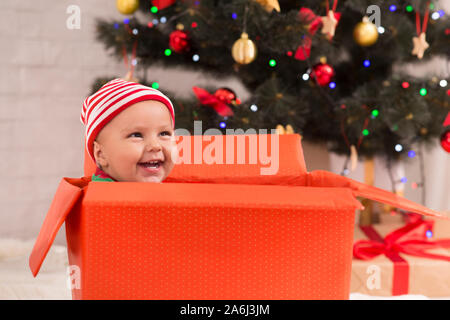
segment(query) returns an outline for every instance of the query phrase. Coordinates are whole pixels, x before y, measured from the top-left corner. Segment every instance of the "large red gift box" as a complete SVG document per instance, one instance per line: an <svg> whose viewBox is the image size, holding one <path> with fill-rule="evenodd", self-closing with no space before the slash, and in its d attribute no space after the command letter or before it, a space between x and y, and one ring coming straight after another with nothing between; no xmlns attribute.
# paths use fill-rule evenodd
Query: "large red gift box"
<svg viewBox="0 0 450 320"><path fill-rule="evenodd" d="M349 299L355 210L363 208L355 197L365 197L418 213L438 217L443 215L390 193L325 171L306 172L299 134L279 135L179 136L178 146L190 145L191 150L183 149L183 154L195 157L199 150L206 152L212 143L220 142L221 150L214 151L234 160L234 164L186 163L177 164L167 179L162 184L127 182L92 182L90 178L95 169L94 163L85 155L85 178L62 178L29 259L31 272L36 276L61 225L65 222L73 299L229 299ZM255 164L247 160L252 158L256 145L259 152L271 150L272 161L278 161L276 174L263 175L260 170L268 167L267 158L257 157ZM243 149L245 164L237 162Z"/></svg>

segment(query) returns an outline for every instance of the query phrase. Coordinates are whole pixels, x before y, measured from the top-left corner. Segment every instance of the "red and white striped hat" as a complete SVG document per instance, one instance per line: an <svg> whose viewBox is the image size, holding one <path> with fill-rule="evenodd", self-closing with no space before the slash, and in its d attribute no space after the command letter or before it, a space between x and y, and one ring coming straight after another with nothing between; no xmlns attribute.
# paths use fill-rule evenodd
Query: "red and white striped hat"
<svg viewBox="0 0 450 320"><path fill-rule="evenodd" d="M120 78L116 78L103 85L98 91L84 100L80 118L81 121L86 127L85 135L86 147L91 158L95 161L93 150L93 142L101 129L123 110L132 105L138 102L146 100L156 100L162 102L168 109L171 115L172 119L173 128L175 128L175 121L174 108L169 98L156 89L145 86L138 83L130 82Z"/></svg>

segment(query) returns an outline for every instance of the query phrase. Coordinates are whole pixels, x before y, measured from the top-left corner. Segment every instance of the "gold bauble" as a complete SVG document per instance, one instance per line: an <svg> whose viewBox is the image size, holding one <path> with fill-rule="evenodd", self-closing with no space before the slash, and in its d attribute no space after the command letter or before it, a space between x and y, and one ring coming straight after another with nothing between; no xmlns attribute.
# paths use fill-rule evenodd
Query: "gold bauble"
<svg viewBox="0 0 450 320"><path fill-rule="evenodd" d="M253 41L249 39L247 33L243 32L240 39L235 42L232 47L232 55L235 61L241 64L248 64L252 62L256 57L257 53L257 49Z"/></svg>
<svg viewBox="0 0 450 320"><path fill-rule="evenodd" d="M271 12L274 10L275 10L278 12L280 12L280 6L278 2L278 0L256 0L260 5L264 7L266 11L270 13Z"/></svg>
<svg viewBox="0 0 450 320"><path fill-rule="evenodd" d="M127 15L133 14L138 8L139 6L139 0L117 0L116 5L117 8L120 13Z"/></svg>
<svg viewBox="0 0 450 320"><path fill-rule="evenodd" d="M362 22L358 23L354 29L353 35L355 42L361 46L370 46L374 44L377 40L378 38L378 32L377 28L375 24L371 23L367 17L364 17Z"/></svg>

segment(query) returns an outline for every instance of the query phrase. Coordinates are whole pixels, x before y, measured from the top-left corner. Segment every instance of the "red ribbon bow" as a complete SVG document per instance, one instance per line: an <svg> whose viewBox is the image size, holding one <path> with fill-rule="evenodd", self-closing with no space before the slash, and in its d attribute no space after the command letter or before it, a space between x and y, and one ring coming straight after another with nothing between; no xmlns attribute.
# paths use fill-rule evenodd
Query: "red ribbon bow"
<svg viewBox="0 0 450 320"><path fill-rule="evenodd" d="M201 104L212 108L220 115L223 117L228 117L233 115L234 113L232 109L225 102L215 95L210 93L204 89L197 87L192 87L192 89L197 97Z"/></svg>
<svg viewBox="0 0 450 320"><path fill-rule="evenodd" d="M234 113L230 106L229 106L222 100L217 96L213 94L210 93L204 89L197 87L192 87L193 90L201 104L204 105L208 106L214 109L219 115L224 117L226 116L230 116L234 115Z"/></svg>
<svg viewBox="0 0 450 320"><path fill-rule="evenodd" d="M450 248L450 239L445 239L433 241L429 240L426 235L427 231L431 231L434 221L418 220L409 223L403 227L396 230L386 235L384 239L380 236L372 226L359 226L370 240L360 240L355 242L353 248L353 254L355 258L363 260L370 260L378 256L383 254L394 263L393 278L393 285L392 289L393 295L398 295L407 294L409 289L409 266L406 260L401 257L399 253L408 254L414 256L439 260L450 261L450 256L428 253L428 250L440 248Z"/></svg>
<svg viewBox="0 0 450 320"><path fill-rule="evenodd" d="M317 16L311 9L302 7L299 12L298 16L302 22L306 23L310 22L308 29L309 35L304 35L303 42L297 49L294 57L299 60L306 60L310 55L312 42L312 38L315 34L319 28L321 28L323 24L321 16ZM334 16L338 22L341 16L341 13L334 12Z"/></svg>

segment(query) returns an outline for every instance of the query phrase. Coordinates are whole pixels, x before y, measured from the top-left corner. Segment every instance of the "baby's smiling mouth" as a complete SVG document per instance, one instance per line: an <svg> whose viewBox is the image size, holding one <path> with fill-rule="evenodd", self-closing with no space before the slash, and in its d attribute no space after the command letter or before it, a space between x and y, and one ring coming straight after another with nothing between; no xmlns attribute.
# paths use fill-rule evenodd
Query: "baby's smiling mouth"
<svg viewBox="0 0 450 320"><path fill-rule="evenodd" d="M146 168L158 168L163 165L163 161L159 159L155 160L154 160L143 162L138 163L138 165L142 166Z"/></svg>

